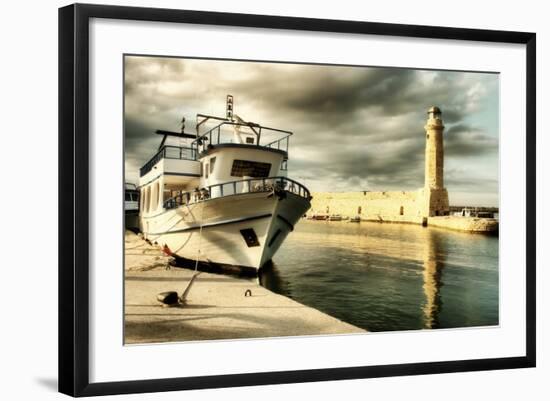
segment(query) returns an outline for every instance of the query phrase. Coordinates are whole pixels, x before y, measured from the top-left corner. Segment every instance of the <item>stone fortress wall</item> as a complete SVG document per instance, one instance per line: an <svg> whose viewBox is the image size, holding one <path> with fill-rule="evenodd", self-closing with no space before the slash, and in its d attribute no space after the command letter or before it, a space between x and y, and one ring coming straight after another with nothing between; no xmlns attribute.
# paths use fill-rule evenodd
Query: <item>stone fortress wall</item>
<svg viewBox="0 0 550 401"><path fill-rule="evenodd" d="M431 107L428 112L428 117L425 128L426 134L425 163L425 180L424 187L414 191L395 191L373 192L369 191L330 193L312 193L313 198L311 202L312 206L308 215L323 214L339 214L343 216L354 217L359 216L361 220L398 223L430 224L435 226L473 232L498 230L498 222L491 219L470 219L450 217L448 192L444 185L444 160L443 137L444 126L441 117L441 110L437 107Z"/></svg>
<svg viewBox="0 0 550 401"><path fill-rule="evenodd" d="M360 216L362 220L368 220L384 222L407 222L421 224L423 223L423 210L425 209L424 190L416 191L360 192L324 193L312 193L312 206L310 210L310 214L338 214L351 217Z"/></svg>

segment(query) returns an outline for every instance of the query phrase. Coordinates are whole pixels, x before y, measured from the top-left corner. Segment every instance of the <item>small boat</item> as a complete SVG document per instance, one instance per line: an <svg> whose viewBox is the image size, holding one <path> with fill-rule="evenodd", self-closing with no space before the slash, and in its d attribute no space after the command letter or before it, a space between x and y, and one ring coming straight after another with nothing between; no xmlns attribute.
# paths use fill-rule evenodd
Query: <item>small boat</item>
<svg viewBox="0 0 550 401"><path fill-rule="evenodd" d="M125 214L125 228L136 229L139 227L139 191L135 184L129 183L125 183L125 198L124 202Z"/></svg>
<svg viewBox="0 0 550 401"><path fill-rule="evenodd" d="M360 216L356 216L349 219L350 224L351 223L360 223L361 221L361 220Z"/></svg>
<svg viewBox="0 0 550 401"><path fill-rule="evenodd" d="M185 117L182 121L181 132L157 130L157 134L162 135L162 140L156 153L140 170L140 228L146 239L162 247L172 254L183 258L217 264L243 267L257 270L270 260L304 214L309 210L311 197L309 190L303 185L287 176L288 145L292 132L280 129L267 127L243 119L234 113L233 96L227 95L225 117L196 114L195 134L185 133ZM168 145L167 139L178 143Z"/></svg>
<svg viewBox="0 0 550 401"><path fill-rule="evenodd" d="M495 216L493 212L484 211L480 211L478 212L476 217L481 218L489 218L493 219Z"/></svg>
<svg viewBox="0 0 550 401"><path fill-rule="evenodd" d="M317 220L324 221L328 220L329 216L328 214L322 214L314 213L311 217L312 220Z"/></svg>
<svg viewBox="0 0 550 401"><path fill-rule="evenodd" d="M495 214L493 212L489 211L481 211L476 208L464 208L459 212L455 212L454 215L460 217L468 217L487 218L494 218Z"/></svg>
<svg viewBox="0 0 550 401"><path fill-rule="evenodd" d="M341 221L343 219L342 216L343 215L337 214L333 214L329 216L328 220L331 221Z"/></svg>
<svg viewBox="0 0 550 401"><path fill-rule="evenodd" d="M137 214L139 211L139 191L135 184L129 183L125 183L125 201L124 205L126 214Z"/></svg>

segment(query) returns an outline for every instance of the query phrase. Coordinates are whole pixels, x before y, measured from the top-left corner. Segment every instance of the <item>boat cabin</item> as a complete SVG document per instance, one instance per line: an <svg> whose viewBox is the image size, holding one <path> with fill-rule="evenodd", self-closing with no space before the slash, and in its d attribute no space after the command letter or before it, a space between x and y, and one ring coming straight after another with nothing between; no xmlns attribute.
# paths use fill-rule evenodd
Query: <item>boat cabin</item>
<svg viewBox="0 0 550 401"><path fill-rule="evenodd" d="M181 132L159 130L155 133L164 136L157 152L140 170L139 188L141 197L140 214L151 216L181 205L208 199L248 192L267 190L277 184L296 189L302 196L306 196L306 188L286 178L289 140L293 132L262 126L255 123L245 121L233 113L233 98L228 94L226 118L197 114L196 134L185 133L185 118L182 122Z"/></svg>

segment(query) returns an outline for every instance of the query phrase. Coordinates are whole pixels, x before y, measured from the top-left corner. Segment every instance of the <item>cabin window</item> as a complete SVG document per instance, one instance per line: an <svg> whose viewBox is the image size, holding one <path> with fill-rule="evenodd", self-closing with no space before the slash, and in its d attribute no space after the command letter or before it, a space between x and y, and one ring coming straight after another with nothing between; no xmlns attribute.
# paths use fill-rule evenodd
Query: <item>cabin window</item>
<svg viewBox="0 0 550 401"><path fill-rule="evenodd" d="M205 171L204 169L205 177L206 178L210 177L209 176L209 165L207 162L205 165Z"/></svg>
<svg viewBox="0 0 550 401"><path fill-rule="evenodd" d="M231 176L238 177L248 176L256 178L261 177L268 177L271 167L271 163L265 163L252 161L242 160L234 160L231 171Z"/></svg>
<svg viewBox="0 0 550 401"><path fill-rule="evenodd" d="M253 228L249 228L245 229L239 230L248 247L253 247L260 246L257 235L256 234Z"/></svg>
<svg viewBox="0 0 550 401"><path fill-rule="evenodd" d="M401 216L404 215L404 207L402 206L400 206L400 214Z"/></svg>
<svg viewBox="0 0 550 401"><path fill-rule="evenodd" d="M153 189L152 185L148 187L147 192L147 208L148 212L151 212L153 209L153 204L152 206L153 198Z"/></svg>
<svg viewBox="0 0 550 401"><path fill-rule="evenodd" d="M216 160L216 157L212 157L210 160L210 174L212 174L213 173Z"/></svg>
<svg viewBox="0 0 550 401"><path fill-rule="evenodd" d="M153 198L154 200L152 204L154 210L156 210L158 206L159 203L160 193L159 183L157 182L155 185L154 190L154 194Z"/></svg>
<svg viewBox="0 0 550 401"><path fill-rule="evenodd" d="M145 190L145 203L144 210L145 212L149 212L150 210L150 187L147 187Z"/></svg>
<svg viewBox="0 0 550 401"><path fill-rule="evenodd" d="M246 137L246 143L249 144L254 144L254 142L255 142L253 137Z"/></svg>
<svg viewBox="0 0 550 401"><path fill-rule="evenodd" d="M162 205L164 205L165 201L171 198L176 195L173 195L171 190L166 188L165 188L163 192Z"/></svg>
<svg viewBox="0 0 550 401"><path fill-rule="evenodd" d="M289 170L288 169L287 162L287 160L283 160L281 164L281 166L280 170L285 171Z"/></svg>
<svg viewBox="0 0 550 401"><path fill-rule="evenodd" d="M126 192L125 195L125 201L132 201L131 197L131 193Z"/></svg>

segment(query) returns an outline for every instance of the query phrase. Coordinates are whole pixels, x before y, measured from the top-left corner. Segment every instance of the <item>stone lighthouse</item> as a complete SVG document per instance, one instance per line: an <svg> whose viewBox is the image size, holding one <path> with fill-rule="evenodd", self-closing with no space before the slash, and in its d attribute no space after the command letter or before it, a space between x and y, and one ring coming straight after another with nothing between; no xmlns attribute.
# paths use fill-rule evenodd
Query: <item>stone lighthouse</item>
<svg viewBox="0 0 550 401"><path fill-rule="evenodd" d="M434 106L428 110L428 118L425 126L426 136L425 161L425 182L423 190L424 194L424 217L449 215L449 203L447 190L444 186L444 160L443 137L444 126L441 118L442 112L438 107Z"/></svg>

